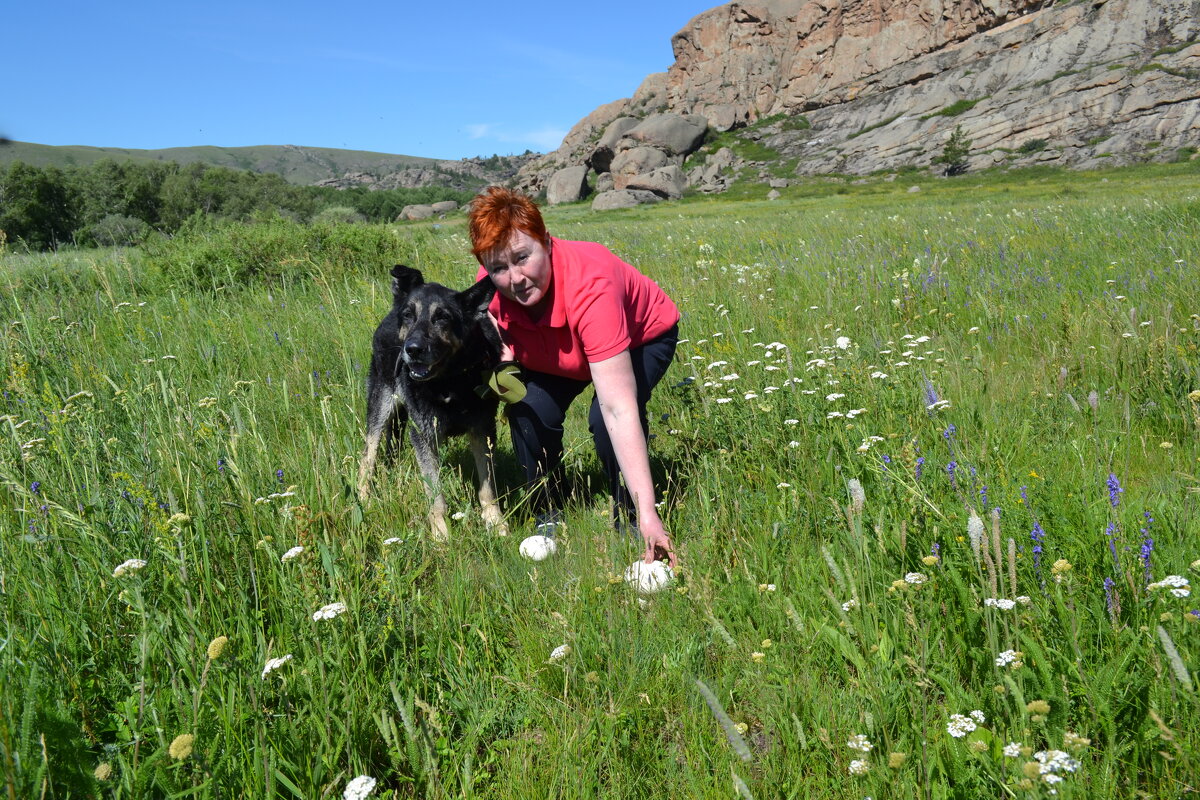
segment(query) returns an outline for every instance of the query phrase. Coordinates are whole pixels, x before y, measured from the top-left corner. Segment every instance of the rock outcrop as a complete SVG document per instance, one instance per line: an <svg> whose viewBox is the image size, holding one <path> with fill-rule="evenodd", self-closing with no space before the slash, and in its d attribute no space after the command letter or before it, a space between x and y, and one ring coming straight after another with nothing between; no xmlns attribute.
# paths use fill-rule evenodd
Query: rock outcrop
<svg viewBox="0 0 1200 800"><path fill-rule="evenodd" d="M756 0L725 4L695 17L671 39L676 61L667 72L649 76L631 98L606 104L576 125L557 151L526 164L515 179L524 191L540 192L556 170L584 165L594 174L597 191L648 190L658 199L674 196L674 181L661 181L663 169L678 167L687 186L703 191L723 191L737 171L756 167L726 149L688 160L700 143L653 135L660 123L743 133L795 163L797 174L845 173L860 174L909 166L931 166L956 126L971 140L968 169L1044 162L1082 168L1188 156L1200 140L1200 0L897 0Z"/></svg>

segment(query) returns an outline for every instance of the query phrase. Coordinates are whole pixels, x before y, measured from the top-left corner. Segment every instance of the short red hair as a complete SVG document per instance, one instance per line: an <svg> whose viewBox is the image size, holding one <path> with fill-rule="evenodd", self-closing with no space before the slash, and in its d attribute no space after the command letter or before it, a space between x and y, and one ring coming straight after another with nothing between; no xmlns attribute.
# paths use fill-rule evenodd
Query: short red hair
<svg viewBox="0 0 1200 800"><path fill-rule="evenodd" d="M520 231L542 243L547 242L548 236L544 222L537 205L527 195L497 186L490 186L472 200L468 218L473 253L481 264L488 253L507 245L514 231Z"/></svg>

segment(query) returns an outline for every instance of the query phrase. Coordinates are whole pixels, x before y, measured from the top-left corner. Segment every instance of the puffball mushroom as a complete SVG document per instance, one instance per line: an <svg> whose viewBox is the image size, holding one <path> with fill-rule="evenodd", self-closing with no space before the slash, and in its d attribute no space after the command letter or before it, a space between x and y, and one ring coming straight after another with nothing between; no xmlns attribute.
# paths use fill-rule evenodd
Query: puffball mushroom
<svg viewBox="0 0 1200 800"><path fill-rule="evenodd" d="M540 535L532 535L522 541L519 548L520 554L526 558L535 561L542 561L557 552L557 545L555 539Z"/></svg>
<svg viewBox="0 0 1200 800"><path fill-rule="evenodd" d="M649 564L639 560L626 569L624 576L625 582L634 588L639 594L646 595L652 594L666 587L674 576L670 567L664 562L657 560Z"/></svg>

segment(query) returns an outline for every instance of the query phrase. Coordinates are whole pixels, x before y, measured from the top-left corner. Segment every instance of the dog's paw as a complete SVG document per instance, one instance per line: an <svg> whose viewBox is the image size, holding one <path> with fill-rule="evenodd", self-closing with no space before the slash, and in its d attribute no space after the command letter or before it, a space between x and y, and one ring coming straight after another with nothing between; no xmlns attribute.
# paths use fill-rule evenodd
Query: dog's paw
<svg viewBox="0 0 1200 800"><path fill-rule="evenodd" d="M482 514L483 518L488 529L495 533L497 536L504 537L509 536L509 530L502 514L498 506L493 505L483 507Z"/></svg>
<svg viewBox="0 0 1200 800"><path fill-rule="evenodd" d="M450 537L448 525L444 517L440 515L434 515L430 514L431 534L432 538L435 542L442 543L448 542Z"/></svg>

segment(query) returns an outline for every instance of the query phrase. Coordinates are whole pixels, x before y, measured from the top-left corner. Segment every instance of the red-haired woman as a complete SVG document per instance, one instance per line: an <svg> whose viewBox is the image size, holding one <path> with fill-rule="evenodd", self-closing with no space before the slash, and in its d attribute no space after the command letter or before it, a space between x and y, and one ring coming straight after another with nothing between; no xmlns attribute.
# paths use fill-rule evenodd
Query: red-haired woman
<svg viewBox="0 0 1200 800"><path fill-rule="evenodd" d="M498 289L489 309L511 354L521 365L527 396L507 408L514 449L533 495L532 505L539 532L551 532L558 521L564 420L568 406L591 383L596 389L588 420L598 456L607 475L614 500L614 523L619 530L634 526L644 541L646 562L665 557L673 567L676 560L671 539L657 512L647 449L648 422L646 408L651 392L672 362L678 339L679 311L671 299L654 282L600 244L555 239L547 231L538 207L526 195L492 186L474 199L468 219L474 254L481 266L478 278L489 277Z"/></svg>

